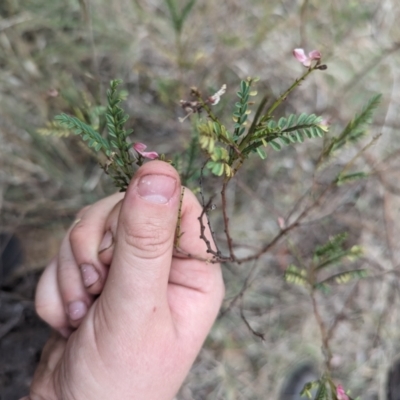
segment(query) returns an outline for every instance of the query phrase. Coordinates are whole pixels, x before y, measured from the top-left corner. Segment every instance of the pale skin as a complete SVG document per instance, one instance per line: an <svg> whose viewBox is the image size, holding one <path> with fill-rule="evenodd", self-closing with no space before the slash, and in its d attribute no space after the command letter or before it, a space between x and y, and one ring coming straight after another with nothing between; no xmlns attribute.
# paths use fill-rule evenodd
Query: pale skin
<svg viewBox="0 0 400 400"><path fill-rule="evenodd" d="M80 221L71 227L61 246L59 256L50 263L39 282L36 298L36 308L39 315L54 328L55 332L44 348L40 364L35 374L28 400L118 399L169 400L174 398L197 355L216 317L224 295L224 288L220 266L199 260L208 258L206 245L199 237L200 229L198 219L202 209L193 194L187 188L182 202L180 247L199 258L185 258L174 253L174 242L181 190L178 173L169 165L159 161L152 161L141 167L131 182L126 194L113 195L83 210L79 215Z"/></svg>

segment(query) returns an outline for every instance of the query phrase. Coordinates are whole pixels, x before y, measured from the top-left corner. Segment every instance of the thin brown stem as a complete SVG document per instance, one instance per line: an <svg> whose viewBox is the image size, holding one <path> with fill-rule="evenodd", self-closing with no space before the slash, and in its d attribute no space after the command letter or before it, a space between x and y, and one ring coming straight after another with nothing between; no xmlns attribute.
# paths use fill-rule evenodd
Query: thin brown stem
<svg viewBox="0 0 400 400"><path fill-rule="evenodd" d="M303 210L301 214L297 217L295 221L282 230L268 243L263 246L259 251L254 254L240 259L236 258L236 261L239 263L250 261L258 258L269 250L284 236L290 231L299 226L301 222L309 213L322 199L333 185L333 183L327 186L317 198L310 206Z"/></svg>
<svg viewBox="0 0 400 400"><path fill-rule="evenodd" d="M252 334L258 337L262 340L265 341L265 336L263 333L256 331L252 328L250 324L247 320L244 314L243 305L243 301L240 307L240 313L241 317L245 324Z"/></svg>
<svg viewBox="0 0 400 400"><path fill-rule="evenodd" d="M237 260L236 259L236 255L235 257L233 246L233 242L229 229L229 218L227 214L227 208L226 191L229 180L226 180L223 185L221 192L222 206L223 217L224 223L224 230L226 237L229 251L230 259L233 261Z"/></svg>
<svg viewBox="0 0 400 400"><path fill-rule="evenodd" d="M209 259L187 252L179 247L175 247L174 249L174 253L173 257L181 259L195 259L200 261L204 261L204 262L213 264L214 263L218 263L219 261L214 260L214 258Z"/></svg>
<svg viewBox="0 0 400 400"><path fill-rule="evenodd" d="M329 343L329 337L328 332L320 314L317 303L315 297L315 292L313 289L310 294L312 302L314 315L317 323L319 327L321 335L323 353L325 357L325 363L327 372L330 372L330 367L332 356L332 354Z"/></svg>
<svg viewBox="0 0 400 400"><path fill-rule="evenodd" d="M204 206L202 211L198 219L200 223L200 239L202 239L205 243L207 247L207 253L211 254L216 257L219 258L221 257L221 254L219 250L214 250L212 247L211 241L209 240L205 234L206 228L206 226L203 221L204 216L205 216L207 220L206 211L209 207L212 199L210 199L208 203Z"/></svg>
<svg viewBox="0 0 400 400"><path fill-rule="evenodd" d="M181 194L180 199L178 214L178 218L176 227L175 238L174 246L177 247L179 247L180 243L180 237L181 237L183 233L181 233L182 210L183 199L185 191L185 187L183 186L181 190Z"/></svg>
<svg viewBox="0 0 400 400"><path fill-rule="evenodd" d="M205 211L207 223L209 229L214 243L218 251L219 251L218 247L218 243L216 239L214 230L213 230L211 225L210 220L208 213L210 209L211 207L212 209L212 198L210 198L209 202L209 206L206 207L204 196L203 185L203 173L207 162L203 164L203 165L200 172L199 185L200 183L200 194L203 208L205 208Z"/></svg>
<svg viewBox="0 0 400 400"><path fill-rule="evenodd" d="M356 292L356 288L360 281L358 281L351 289L349 294L343 304L342 309L336 316L332 324L328 330L327 331L327 337L328 341L332 338L334 333L336 329L339 325L339 322L345 319L345 311L349 304L353 298Z"/></svg>
<svg viewBox="0 0 400 400"><path fill-rule="evenodd" d="M249 288L251 284L250 280L254 273L257 268L258 264L259 263L255 262L250 270L247 275L240 290L230 301L227 307L220 313L220 317L224 316L235 304L239 299L243 297L245 291Z"/></svg>

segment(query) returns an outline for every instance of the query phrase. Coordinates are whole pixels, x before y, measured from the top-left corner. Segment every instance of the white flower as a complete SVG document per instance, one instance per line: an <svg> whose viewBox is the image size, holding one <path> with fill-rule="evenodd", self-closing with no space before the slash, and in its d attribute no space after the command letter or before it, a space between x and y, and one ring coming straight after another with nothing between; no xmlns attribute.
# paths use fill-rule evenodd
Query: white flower
<svg viewBox="0 0 400 400"><path fill-rule="evenodd" d="M219 90L213 95L208 98L210 105L215 105L219 103L221 97L226 91L226 84L223 84L220 90Z"/></svg>

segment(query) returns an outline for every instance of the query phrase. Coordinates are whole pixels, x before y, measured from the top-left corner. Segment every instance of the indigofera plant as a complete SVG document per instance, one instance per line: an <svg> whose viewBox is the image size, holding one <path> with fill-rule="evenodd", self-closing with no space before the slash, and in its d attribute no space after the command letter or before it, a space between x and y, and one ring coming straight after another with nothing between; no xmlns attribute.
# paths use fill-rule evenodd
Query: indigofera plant
<svg viewBox="0 0 400 400"><path fill-rule="evenodd" d="M230 182L253 154L266 161L269 148L278 152L286 146L299 145L310 139L321 139L321 151L316 163L317 169L329 164L330 158L347 144L355 144L364 136L366 125L371 122L372 113L379 103L380 96L374 96L359 114L348 123L341 133L335 136L329 136L328 125L323 116L304 113L292 114L276 118L275 111L298 86L313 72L326 70L327 66L323 64L320 52L313 49L307 56L303 49L295 49L293 55L307 70L297 79L271 104L266 96L255 102L257 94L256 85L258 79L250 77L241 81L231 117L226 120L215 114L213 108L228 91L225 84L215 93L204 97L198 88L191 87L191 99L179 101L186 114L180 121L192 119L195 127L187 150L174 155L160 155L155 151L146 151L146 145L131 138L133 131L123 128L129 117L120 106L123 96L118 88L122 81L112 80L107 95L107 106L95 110L103 110L99 117L104 119L105 123L93 125L76 116L62 114L56 117L52 127L79 135L95 153L103 170L110 176L120 191L125 191L137 168L148 159L161 159L172 163L177 169L185 186L195 182L199 187L203 211L199 217L200 237L205 241L210 257L206 262L231 262L242 263L258 259L300 224L327 196L332 188L368 176L364 171L353 171L355 160L378 138L374 138L365 146L346 164L323 190L312 192L301 212L278 219L280 230L274 238L250 255L238 257L235 252L234 241L230 233L226 191ZM330 374L331 354L329 340L331 335L321 318L316 298L316 291L328 292L336 284L346 283L350 280L365 277L365 269L342 269L346 263L351 263L363 255L360 246L345 247L346 234L339 234L331 239L324 245L315 248L310 261L289 264L284 275L288 282L304 286L309 291L316 319L321 330L323 352L325 356L325 371L320 380L307 384L302 392L309 397L312 389L318 388L315 399L348 399L341 385L335 386ZM208 217L209 211L213 208L212 199L206 200L203 191L203 181L206 177L205 168L221 180L221 209L226 241L227 255L222 251L218 242L213 247L204 234L206 225L210 226L211 232L215 236ZM179 247L180 235L180 214L177 222L175 246L179 253L194 258ZM263 335L252 330L242 313L242 317L252 332L263 338ZM242 296L247 287L246 281L237 298ZM327 273L334 268L340 268L332 273Z"/></svg>

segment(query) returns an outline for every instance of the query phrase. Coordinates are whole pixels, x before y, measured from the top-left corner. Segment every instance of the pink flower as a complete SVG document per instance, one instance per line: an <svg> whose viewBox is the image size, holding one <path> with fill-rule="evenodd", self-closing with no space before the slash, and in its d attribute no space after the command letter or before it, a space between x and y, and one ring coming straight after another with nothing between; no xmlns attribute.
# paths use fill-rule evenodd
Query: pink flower
<svg viewBox="0 0 400 400"><path fill-rule="evenodd" d="M298 48L293 50L293 54L298 61L302 63L305 67L310 67L313 60L320 60L321 58L321 54L319 51L315 50L311 51L308 55L308 56L305 54L304 49Z"/></svg>
<svg viewBox="0 0 400 400"><path fill-rule="evenodd" d="M336 388L336 392L337 400L349 400L349 398L346 394L342 385L338 384Z"/></svg>
<svg viewBox="0 0 400 400"><path fill-rule="evenodd" d="M154 160L155 158L156 160L159 156L158 153L153 151L151 152L147 152L143 151L148 147L145 144L141 143L134 143L133 146L134 150L142 156L142 157Z"/></svg>

